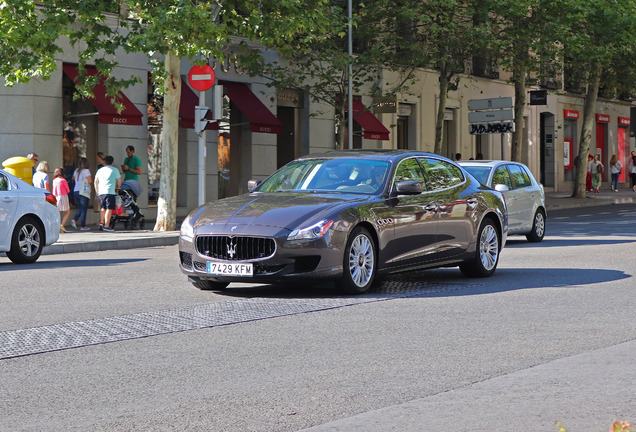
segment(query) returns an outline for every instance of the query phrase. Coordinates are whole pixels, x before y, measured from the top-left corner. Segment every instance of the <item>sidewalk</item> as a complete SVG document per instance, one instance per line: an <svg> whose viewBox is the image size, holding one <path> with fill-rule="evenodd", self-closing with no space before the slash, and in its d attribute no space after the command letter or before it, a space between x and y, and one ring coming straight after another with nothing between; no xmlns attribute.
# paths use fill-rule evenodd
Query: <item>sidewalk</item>
<svg viewBox="0 0 636 432"><path fill-rule="evenodd" d="M43 249L43 255L96 251L103 250L140 248L156 246L178 245L179 231L125 230L119 225L120 229L114 232L105 232L97 230L96 226L91 226L91 231L76 231L69 227L69 233L61 233L58 242ZM636 193L632 192L631 188L627 187L617 192L606 189L597 194L588 192L586 199L577 199L571 198L571 192L550 192L546 194L546 204L548 212L548 222L550 217L550 211L571 208L602 206L607 206L615 204L636 203ZM146 226L153 226L155 222L147 221Z"/></svg>
<svg viewBox="0 0 636 432"><path fill-rule="evenodd" d="M601 206L606 206L615 204L636 203L636 195L629 186L624 187L617 192L612 191L604 184L605 187L601 189L600 193L586 192L586 199L579 199L571 198L572 191L560 192L550 192L546 193L546 205L548 213L548 222L550 210L586 207Z"/></svg>
<svg viewBox="0 0 636 432"><path fill-rule="evenodd" d="M126 230L122 228L113 232L99 231L96 226L90 226L91 231L76 231L72 227L68 227L69 233L60 233L59 240L55 243L44 248L42 254L45 255L106 250L142 248L148 247L174 245L178 244L179 235L179 231ZM146 225L151 227L155 224L147 221Z"/></svg>

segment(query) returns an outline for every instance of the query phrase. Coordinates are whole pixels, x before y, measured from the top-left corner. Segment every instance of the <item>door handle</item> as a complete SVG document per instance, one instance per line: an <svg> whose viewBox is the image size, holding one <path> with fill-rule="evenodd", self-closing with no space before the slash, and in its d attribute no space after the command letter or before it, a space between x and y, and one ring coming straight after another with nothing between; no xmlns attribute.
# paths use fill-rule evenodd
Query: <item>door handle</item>
<svg viewBox="0 0 636 432"><path fill-rule="evenodd" d="M466 201L468 206L472 208L476 207L478 205L479 201L477 198L468 198Z"/></svg>

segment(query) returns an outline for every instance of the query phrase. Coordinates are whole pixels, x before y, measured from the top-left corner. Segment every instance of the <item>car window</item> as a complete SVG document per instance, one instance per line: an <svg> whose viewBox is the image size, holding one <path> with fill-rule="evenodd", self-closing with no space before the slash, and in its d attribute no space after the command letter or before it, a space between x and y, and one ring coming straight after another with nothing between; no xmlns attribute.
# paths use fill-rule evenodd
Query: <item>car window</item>
<svg viewBox="0 0 636 432"><path fill-rule="evenodd" d="M258 186L257 191L262 192L315 191L328 192L334 191L348 193L374 194L381 191L390 168L388 162L384 161L349 158L337 158L333 159L315 159L295 161L291 162L280 169Z"/></svg>
<svg viewBox="0 0 636 432"><path fill-rule="evenodd" d="M528 175L522 167L518 165L513 165L511 164L507 166L511 174L513 182L515 188L523 188L533 185Z"/></svg>
<svg viewBox="0 0 636 432"><path fill-rule="evenodd" d="M496 169L493 175L492 183L491 187L495 187L496 185L501 184L506 185L509 189L513 188L511 179L508 171L505 166L500 166L496 168Z"/></svg>
<svg viewBox="0 0 636 432"><path fill-rule="evenodd" d="M487 182L492 168L488 166L463 166L466 170L478 180L481 184L487 185Z"/></svg>
<svg viewBox="0 0 636 432"><path fill-rule="evenodd" d="M442 160L431 158L420 158L419 160L423 167L424 167L427 190L432 190L441 189L453 186L462 182L464 179L462 172L457 166Z"/></svg>
<svg viewBox="0 0 636 432"><path fill-rule="evenodd" d="M9 183L7 177L2 173L0 173L0 191L7 191L8 189L8 185Z"/></svg>
<svg viewBox="0 0 636 432"><path fill-rule="evenodd" d="M411 158L401 161L397 168L395 178L395 182L408 181L417 181L424 182L424 174L422 168L415 158Z"/></svg>

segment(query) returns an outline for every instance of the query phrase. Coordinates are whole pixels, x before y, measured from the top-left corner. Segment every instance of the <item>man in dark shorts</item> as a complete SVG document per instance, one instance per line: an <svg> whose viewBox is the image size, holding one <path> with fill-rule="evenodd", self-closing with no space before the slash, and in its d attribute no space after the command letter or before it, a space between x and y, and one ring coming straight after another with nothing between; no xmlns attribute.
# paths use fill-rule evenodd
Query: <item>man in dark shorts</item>
<svg viewBox="0 0 636 432"><path fill-rule="evenodd" d="M110 222L113 212L116 208L116 191L120 188L122 180L119 171L112 166L114 159L111 155L104 157L105 165L96 172L94 182L96 193L99 197L101 202L101 209L99 230L114 231L110 226Z"/></svg>

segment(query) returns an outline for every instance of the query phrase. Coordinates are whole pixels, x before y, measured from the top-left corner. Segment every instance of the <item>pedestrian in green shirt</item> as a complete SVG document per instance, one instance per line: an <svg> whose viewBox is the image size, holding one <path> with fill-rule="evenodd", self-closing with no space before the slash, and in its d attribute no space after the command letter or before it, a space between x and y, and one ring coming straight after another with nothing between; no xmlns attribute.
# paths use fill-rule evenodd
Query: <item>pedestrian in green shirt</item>
<svg viewBox="0 0 636 432"><path fill-rule="evenodd" d="M134 180L139 181L139 176L142 171L142 163L140 158L135 155L135 150L133 146L129 145L126 149L127 158L125 158L124 163L121 167L124 174L124 181L129 180Z"/></svg>

